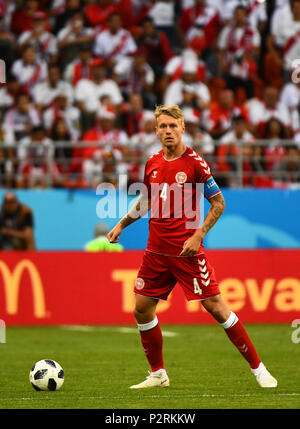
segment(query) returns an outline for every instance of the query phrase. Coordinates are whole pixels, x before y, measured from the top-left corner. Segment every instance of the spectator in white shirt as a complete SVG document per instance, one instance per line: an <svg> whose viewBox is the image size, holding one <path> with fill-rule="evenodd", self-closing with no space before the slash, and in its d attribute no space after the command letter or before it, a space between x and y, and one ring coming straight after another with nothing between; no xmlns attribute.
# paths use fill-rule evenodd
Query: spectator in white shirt
<svg viewBox="0 0 300 429"><path fill-rule="evenodd" d="M90 158L84 160L82 164L82 174L86 187L95 189L103 180L103 174L104 160L108 158L109 153L111 156L110 160L112 168L110 172L109 183L113 183L116 184L115 177L115 161L114 157L109 152L105 152L101 149L97 149ZM107 176L106 178L106 184L107 182Z"/></svg>
<svg viewBox="0 0 300 429"><path fill-rule="evenodd" d="M196 89L193 85L185 84L184 84L182 88L182 101L179 106L181 109L190 108L194 109L198 109L198 98L197 94Z"/></svg>
<svg viewBox="0 0 300 429"><path fill-rule="evenodd" d="M75 87L80 79L84 78L89 79L91 78L91 67L93 63L92 53L89 44L80 44L79 51L77 57L71 63L67 65L64 71L64 79Z"/></svg>
<svg viewBox="0 0 300 429"><path fill-rule="evenodd" d="M176 26L175 17L176 19L175 12L175 2L172 0L159 0L154 3L148 14L153 20L156 28L160 31L164 32L168 38L172 46L174 46L176 39L176 34L175 30Z"/></svg>
<svg viewBox="0 0 300 429"><path fill-rule="evenodd" d="M218 42L219 54L219 60L220 68L227 81L228 88L234 90L239 87L245 88L247 99L252 98L254 94L254 79L256 75L256 62L258 58L260 47L260 36L258 30L250 26L247 22L247 9L239 5L234 12L234 19L232 23L223 28L220 34Z"/></svg>
<svg viewBox="0 0 300 429"><path fill-rule="evenodd" d="M143 111L143 117L141 123L142 131L137 133L132 136L130 142L132 149L137 151L138 154L142 154L148 157L152 155L161 149L161 145L157 138L157 135L155 131L156 125L155 119L153 111Z"/></svg>
<svg viewBox="0 0 300 429"><path fill-rule="evenodd" d="M76 106L81 110L81 122L83 131L86 131L92 127L94 123L95 114L101 106L101 98L104 96L109 96L114 107L118 110L121 103L122 103L123 99L120 89L114 80L106 78L107 70L103 60L96 58L91 62L91 79L84 78L78 81L75 91L75 96Z"/></svg>
<svg viewBox="0 0 300 429"><path fill-rule="evenodd" d="M12 65L11 73L16 77L21 86L23 86L25 90L31 93L34 86L39 83L45 82L47 78L48 74L48 70L47 63L44 61L37 60L35 51L32 46L28 46L24 48L24 50L21 59L16 60Z"/></svg>
<svg viewBox="0 0 300 429"><path fill-rule="evenodd" d="M19 141L17 149L17 154L18 160L23 162L27 162L31 159L38 157L38 158L43 157L45 163L50 160L54 153L54 146L51 140L46 136L45 129L41 126L37 126L31 129L30 135L24 137Z"/></svg>
<svg viewBox="0 0 300 429"><path fill-rule="evenodd" d="M34 188L39 187L44 188L52 182L51 177L54 171L51 169L54 153L54 146L51 140L45 136L45 132L44 127L40 126L32 129L30 135L30 136L25 137L19 142L17 150L17 155L20 162L17 179L18 187L25 187Z"/></svg>
<svg viewBox="0 0 300 429"><path fill-rule="evenodd" d="M123 100L120 90L115 81L106 78L106 68L101 59L94 59L91 70L91 79L81 79L78 83L75 90L75 99L80 110L85 113L95 113L100 107L100 98L104 95L109 95L112 101L113 105L118 106Z"/></svg>
<svg viewBox="0 0 300 429"><path fill-rule="evenodd" d="M164 95L164 104L169 105L176 104L180 105L183 101L183 89L186 84L194 88L197 100L197 108L200 110L206 110L210 101L210 93L208 87L204 83L197 81L197 66L198 60L192 57L184 62L182 70L182 75L181 79L176 80L169 85Z"/></svg>
<svg viewBox="0 0 300 429"><path fill-rule="evenodd" d="M120 150L127 144L129 139L128 136L124 130L121 130L116 127L116 113L114 109L110 106L101 106L97 112L96 117L95 126L84 134L83 140L89 142L93 141L98 142L101 144L105 144L107 148L111 148L115 146ZM92 147L91 152L95 151Z"/></svg>
<svg viewBox="0 0 300 429"><path fill-rule="evenodd" d="M106 152L110 152L112 159L119 162L115 166L117 170L112 170L117 173L125 175L128 171L128 164L122 161L123 155L128 151L127 146L129 139L125 131L116 128L116 114L113 108L106 106L100 108L97 113L95 122L95 126L84 134L83 139L87 147L80 151L81 157L87 159L91 160L97 151ZM89 145L93 142L98 143L98 147L92 147ZM91 163L87 163L88 169L93 165ZM116 181L118 177L113 176ZM83 165L84 170L87 165ZM102 179L105 181L109 181L104 178Z"/></svg>
<svg viewBox="0 0 300 429"><path fill-rule="evenodd" d="M296 83L290 82L284 85L281 91L280 96L280 103L285 106L288 110L290 115L290 119L293 132L297 134L300 130L300 118L299 114L300 100L300 82Z"/></svg>
<svg viewBox="0 0 300 429"><path fill-rule="evenodd" d="M120 14L116 12L110 14L108 21L108 28L101 31L95 39L93 51L95 56L97 56L105 60L108 68L112 69L117 62L124 56L131 56L137 49L136 43L130 33L122 27L122 18Z"/></svg>
<svg viewBox="0 0 300 429"><path fill-rule="evenodd" d="M31 132L32 128L39 126L41 122L39 114L37 110L33 106L30 101L30 98L28 94L24 94L20 93L16 100L16 105L7 111L4 117L3 126L4 132L8 131L7 132L11 140L9 141L5 140L4 142L7 144L13 144L20 139L27 135Z"/></svg>
<svg viewBox="0 0 300 429"><path fill-rule="evenodd" d="M83 161L82 169L83 177L85 181L85 185L88 187L96 188L99 183L110 183L119 188L126 189L128 173L128 166L122 160L121 153L114 149L101 148L96 150L93 154L92 157Z"/></svg>
<svg viewBox="0 0 300 429"><path fill-rule="evenodd" d="M198 111L192 108L185 108L181 111L183 111L186 129L186 131L183 136L183 142L192 148L198 153L202 155L211 155L214 151L214 145L211 136L200 128L201 122L201 118Z"/></svg>
<svg viewBox="0 0 300 429"><path fill-rule="evenodd" d="M289 79L289 72L293 67L293 61L300 59L300 0L291 0L290 10L284 7L279 15L280 21L278 18L273 25L272 32L268 39L268 47L276 62L286 70L286 79Z"/></svg>
<svg viewBox="0 0 300 429"><path fill-rule="evenodd" d="M193 7L195 4L195 0L181 0L181 7L183 10Z"/></svg>
<svg viewBox="0 0 300 429"><path fill-rule="evenodd" d="M274 43L279 46L282 44L282 40L278 30L283 22L286 22L292 19L291 3L290 0L280 0L276 2L275 8L271 17L270 23L270 27L271 33L274 38Z"/></svg>
<svg viewBox="0 0 300 429"><path fill-rule="evenodd" d="M195 0L194 4L193 6L182 11L179 18L178 25L179 35L184 47L190 36L190 31L197 34L199 38L202 38L204 45L210 51L215 48L215 44L221 23L220 13L213 3L211 5L211 1L203 0Z"/></svg>
<svg viewBox="0 0 300 429"><path fill-rule="evenodd" d="M52 104L43 114L43 121L45 128L49 134L54 124L58 119L62 119L65 121L67 128L72 140L75 141L79 140L81 133L80 114L80 110L76 107L68 103L68 95L63 90L57 94Z"/></svg>
<svg viewBox="0 0 300 429"><path fill-rule="evenodd" d="M264 89L263 100L253 99L247 102L247 107L249 114L249 119L252 126L251 128L253 132L259 137L263 136L266 123L272 118L276 118L282 122L286 129L288 135L290 135L291 121L290 117L289 112L286 106L279 102L279 92L277 88L269 86Z"/></svg>
<svg viewBox="0 0 300 429"><path fill-rule="evenodd" d="M247 122L243 116L238 116L233 119L232 129L222 136L220 140L220 144L217 148L217 159L218 183L224 186L235 186L238 184L236 173L238 169L238 160L239 150L237 145L238 141L242 143L243 169L244 175L243 179L244 186L250 183L251 174L249 177L249 169L252 173L252 168L250 160L253 153L255 138L247 129Z"/></svg>
<svg viewBox="0 0 300 429"><path fill-rule="evenodd" d="M153 88L155 80L154 72L150 66L146 61L146 52L140 49L136 51L133 57L126 57L120 60L114 67L114 78L118 83L119 87L127 99L131 93L140 93L143 98L144 107L150 109L154 107L156 103L156 97Z"/></svg>
<svg viewBox="0 0 300 429"><path fill-rule="evenodd" d="M188 48L183 50L180 54L172 57L167 63L164 69L164 74L161 82L165 88L169 83L181 78L183 72L183 68L186 61L190 61L193 56L197 64L197 80L203 82L206 80L207 70L205 62L200 59L202 53L196 52L193 48Z"/></svg>
<svg viewBox="0 0 300 429"><path fill-rule="evenodd" d="M32 30L29 30L22 32L18 40L18 49L21 53L23 51L24 47L28 45L33 46L37 54L37 58L52 63L56 62L57 58L57 44L55 36L48 31L47 30L47 17L45 13L40 11L34 13L33 17L32 26Z"/></svg>
<svg viewBox="0 0 300 429"><path fill-rule="evenodd" d="M229 130L222 136L220 140L221 146L227 144L233 144L237 143L238 140L246 142L253 142L255 141L255 137L247 130L247 123L244 117L242 116L238 116L234 118L233 119L233 124L230 130Z"/></svg>
<svg viewBox="0 0 300 429"><path fill-rule="evenodd" d="M69 104L72 104L74 99L74 91L72 86L67 82L61 79L61 75L60 70L58 65L53 64L49 66L48 71L48 78L45 82L35 85L32 92L33 99L37 108L41 111L50 106L50 105L58 94L63 91L67 95Z"/></svg>
<svg viewBox="0 0 300 429"><path fill-rule="evenodd" d="M267 18L266 2L255 0L227 0L222 10L222 17L224 21L229 22L232 18L235 8L240 5L244 6L247 10L247 19L250 26L258 29L261 34L265 27L267 20L268 16Z"/></svg>

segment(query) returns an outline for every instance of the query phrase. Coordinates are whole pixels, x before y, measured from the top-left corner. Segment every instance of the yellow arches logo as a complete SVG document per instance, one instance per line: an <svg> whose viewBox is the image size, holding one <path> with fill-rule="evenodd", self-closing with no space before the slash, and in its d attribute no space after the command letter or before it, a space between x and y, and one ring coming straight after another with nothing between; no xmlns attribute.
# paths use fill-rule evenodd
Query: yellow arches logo
<svg viewBox="0 0 300 429"><path fill-rule="evenodd" d="M14 315L18 313L18 304L19 292L22 276L25 270L28 271L31 281L34 309L34 316L37 318L42 318L46 316L46 310L44 292L41 277L34 263L30 260L24 259L19 262L12 271L9 269L6 263L0 260L0 271L2 275L4 287L6 307L6 313L10 315Z"/></svg>

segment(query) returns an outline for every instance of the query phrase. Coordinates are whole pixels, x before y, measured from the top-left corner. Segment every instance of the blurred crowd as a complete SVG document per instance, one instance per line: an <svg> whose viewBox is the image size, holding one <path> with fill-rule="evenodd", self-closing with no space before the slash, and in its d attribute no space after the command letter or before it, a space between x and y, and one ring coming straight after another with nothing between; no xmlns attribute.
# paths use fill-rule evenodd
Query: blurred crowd
<svg viewBox="0 0 300 429"><path fill-rule="evenodd" d="M207 159L220 186L284 187L300 183L300 0L39 0L0 0L0 58L5 61L6 80L0 86L0 186L21 188L48 187L93 188L103 181L124 186L142 179L145 159L161 148L155 133L154 109L156 104L177 104L183 109L186 125L184 143ZM121 174L128 176L126 184L117 183ZM4 62L0 63L0 77L4 79Z"/></svg>

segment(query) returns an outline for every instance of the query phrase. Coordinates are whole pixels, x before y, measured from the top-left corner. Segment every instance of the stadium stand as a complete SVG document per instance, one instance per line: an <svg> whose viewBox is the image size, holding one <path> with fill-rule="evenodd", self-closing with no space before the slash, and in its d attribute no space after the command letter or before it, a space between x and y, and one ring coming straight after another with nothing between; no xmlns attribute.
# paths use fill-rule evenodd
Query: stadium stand
<svg viewBox="0 0 300 429"><path fill-rule="evenodd" d="M300 62L300 0L54 0L22 0L17 2L0 0L0 41L1 59L5 61L6 81L0 84L0 186L21 188L48 187L95 188L103 180L118 185L118 174L127 172L130 183L141 179L146 157L158 150L152 113L157 103L178 104L184 109L187 125L185 143L208 160L220 185L226 187L294 187L300 184L300 91L298 74Z"/></svg>

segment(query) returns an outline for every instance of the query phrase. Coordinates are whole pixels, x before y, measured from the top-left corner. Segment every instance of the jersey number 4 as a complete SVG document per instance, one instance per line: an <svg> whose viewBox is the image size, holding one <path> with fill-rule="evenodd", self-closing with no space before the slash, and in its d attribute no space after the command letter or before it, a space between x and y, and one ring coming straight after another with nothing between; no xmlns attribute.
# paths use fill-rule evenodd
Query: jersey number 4
<svg viewBox="0 0 300 429"><path fill-rule="evenodd" d="M162 198L165 202L167 199L167 195L168 185L169 184L165 183L164 182L163 187L160 194L160 198Z"/></svg>
<svg viewBox="0 0 300 429"><path fill-rule="evenodd" d="M194 287L194 293L197 294L201 295L202 293L202 289L200 287L196 278L193 279Z"/></svg>

